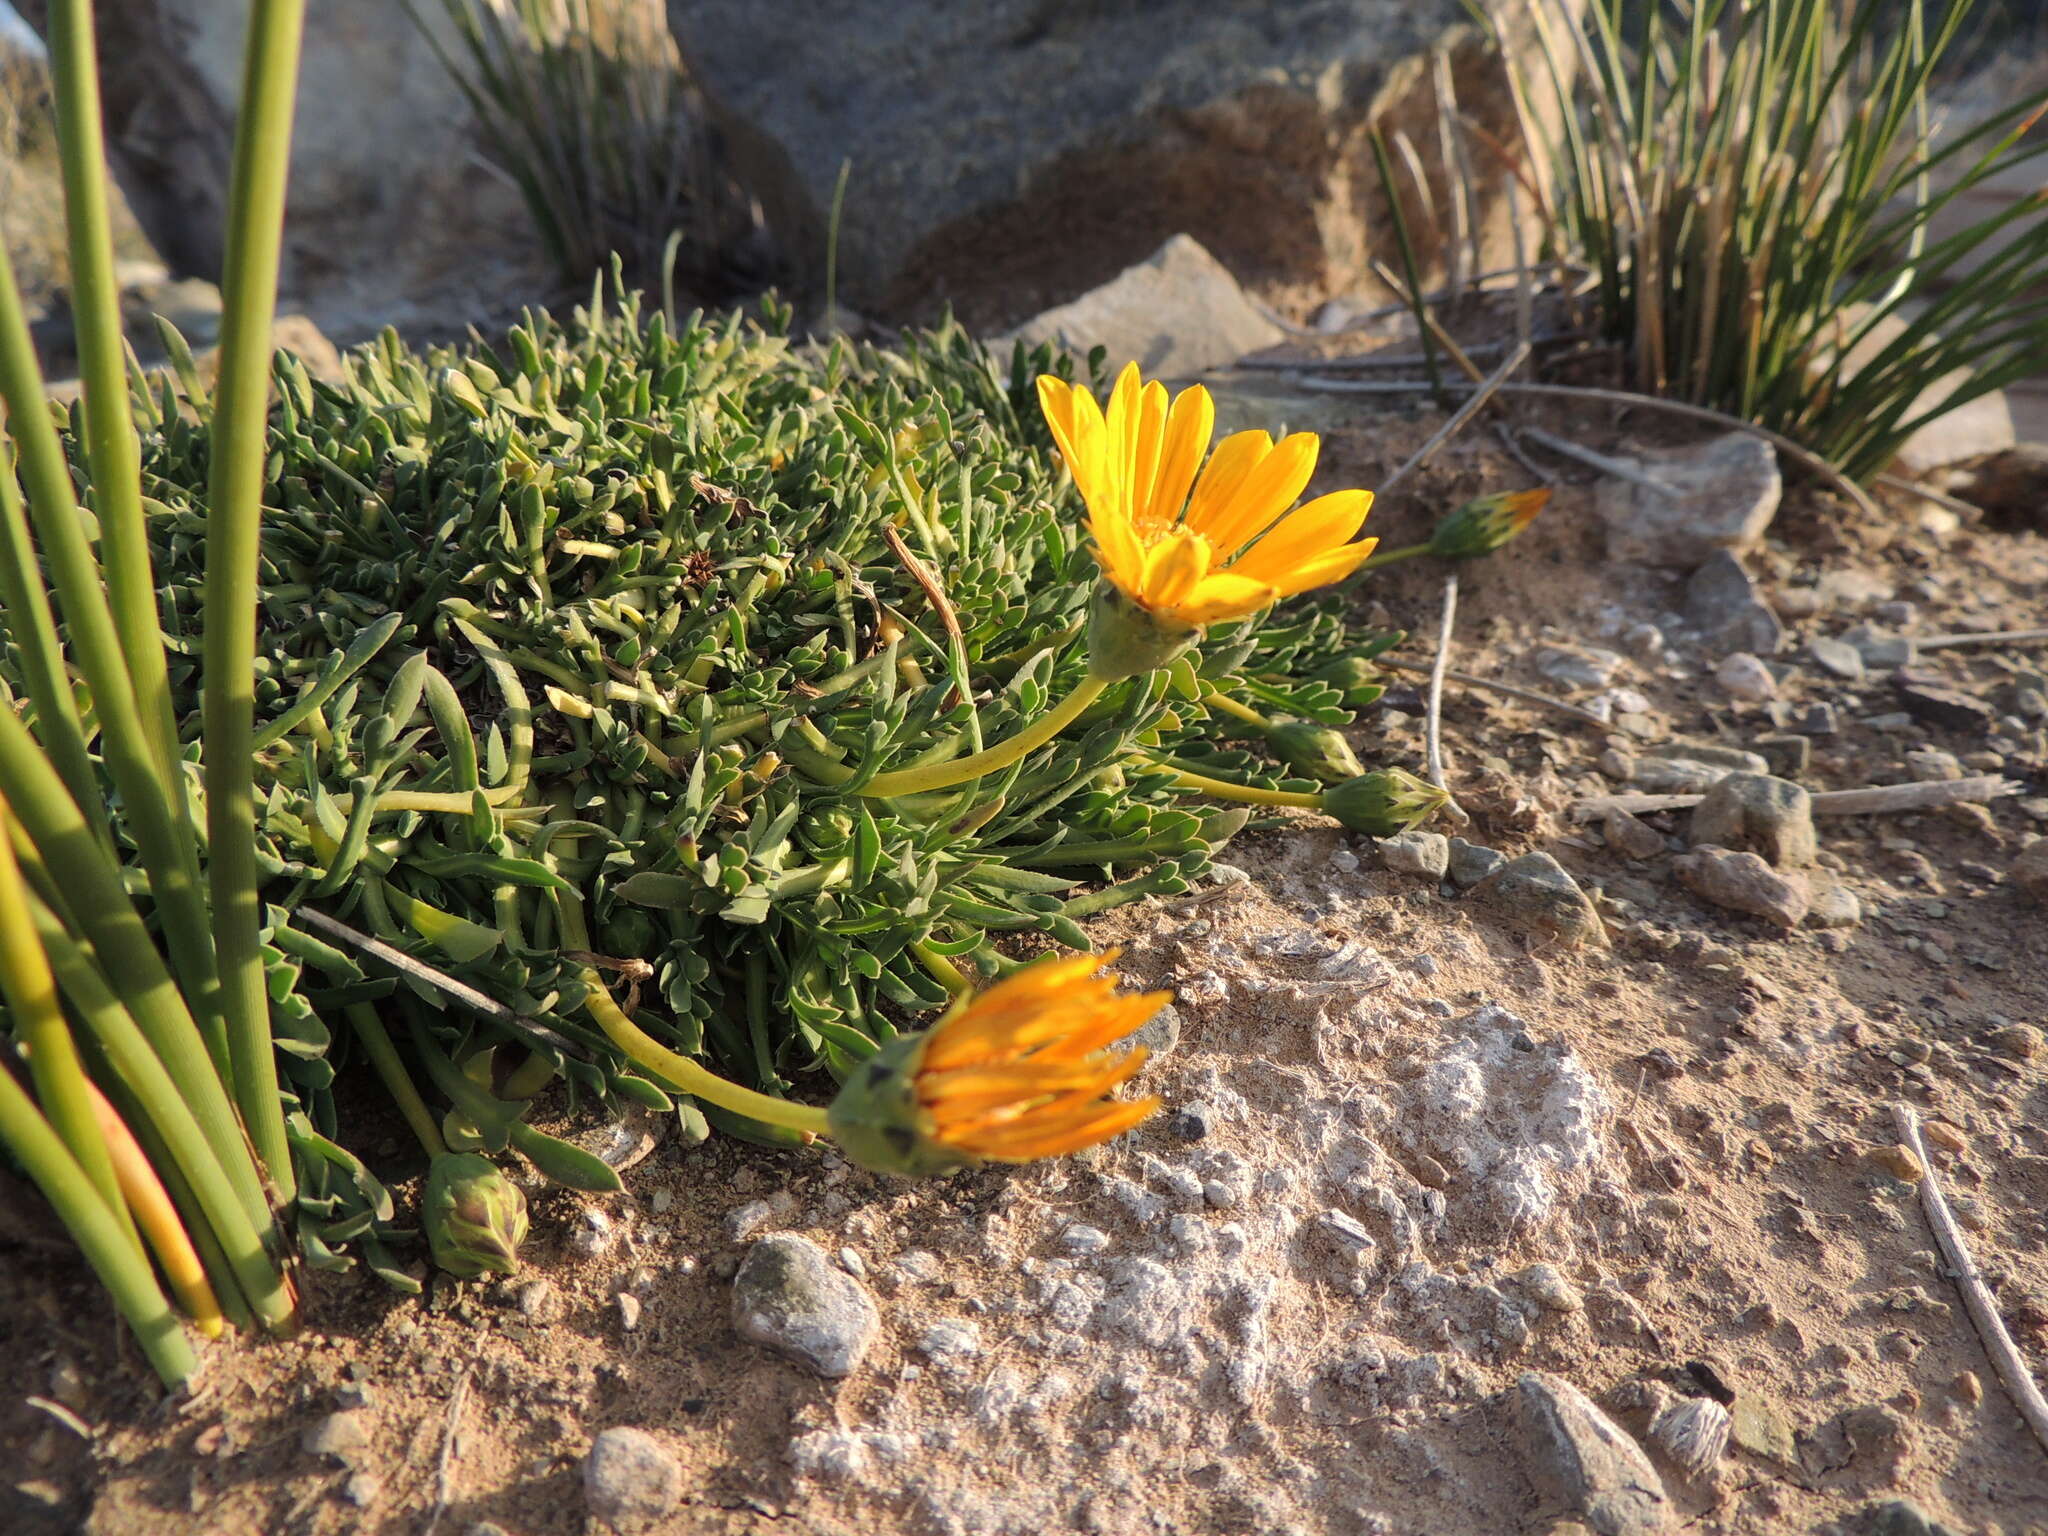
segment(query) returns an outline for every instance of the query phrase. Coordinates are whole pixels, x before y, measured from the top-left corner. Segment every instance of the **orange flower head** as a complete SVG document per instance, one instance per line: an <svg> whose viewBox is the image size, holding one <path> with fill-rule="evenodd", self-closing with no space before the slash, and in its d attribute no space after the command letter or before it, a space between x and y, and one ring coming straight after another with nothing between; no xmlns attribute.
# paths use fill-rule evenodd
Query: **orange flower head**
<svg viewBox="0 0 2048 1536"><path fill-rule="evenodd" d="M1108 1049L1142 1026L1171 998L1166 992L1118 996L1116 975L1104 969L1114 953L1042 960L955 1007L923 1035L901 1037L855 1069L830 1108L833 1135L850 1157L872 1170L912 1174L941 1173L987 1161L1018 1163L1073 1152L1106 1141L1148 1119L1160 1106L1157 1097L1120 1101L1107 1095L1137 1072L1147 1057L1143 1047L1112 1055Z"/></svg>
<svg viewBox="0 0 2048 1536"><path fill-rule="evenodd" d="M1134 363L1119 374L1105 414L1087 388L1047 375L1037 380L1041 408L1085 504L1098 561L1118 593L1169 634L1251 616L1281 598L1345 578L1372 553L1376 540L1352 541L1371 508L1372 494L1363 490L1342 490L1294 507L1316 468L1320 439L1313 433L1295 433L1277 443L1263 430L1228 435L1209 453L1215 411L1207 389L1195 384L1171 400L1161 382L1143 383Z"/></svg>

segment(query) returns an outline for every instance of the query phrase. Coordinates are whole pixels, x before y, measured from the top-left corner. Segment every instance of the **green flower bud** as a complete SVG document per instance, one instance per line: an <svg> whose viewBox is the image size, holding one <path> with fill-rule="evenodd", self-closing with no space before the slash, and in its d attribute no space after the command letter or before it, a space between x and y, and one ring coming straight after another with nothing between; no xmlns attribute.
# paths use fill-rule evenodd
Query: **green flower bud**
<svg viewBox="0 0 2048 1536"><path fill-rule="evenodd" d="M1450 800L1449 793L1401 769L1378 770L1340 783L1322 792L1322 809L1351 830L1377 837L1390 837L1421 824Z"/></svg>
<svg viewBox="0 0 2048 1536"><path fill-rule="evenodd" d="M828 1108L828 1118L833 1138L844 1155L867 1170L911 1177L937 1176L971 1165L975 1160L937 1142L931 1135L930 1118L916 1096L916 1076L931 1034L900 1035L854 1069Z"/></svg>
<svg viewBox="0 0 2048 1536"><path fill-rule="evenodd" d="M1480 497L1463 505L1437 523L1428 550L1439 558L1462 559L1488 553L1501 547L1522 531L1544 507L1550 496L1548 488Z"/></svg>
<svg viewBox="0 0 2048 1536"><path fill-rule="evenodd" d="M1199 629L1183 626L1157 617L1106 580L1098 585L1091 604L1087 633L1090 672L1097 678L1113 682L1144 674L1169 665L1190 648L1199 637Z"/></svg>
<svg viewBox="0 0 2048 1536"><path fill-rule="evenodd" d="M1365 771L1346 738L1333 728L1305 721L1290 720L1277 723L1267 732L1266 739L1278 756L1290 767L1306 776L1330 783L1336 783L1361 776Z"/></svg>
<svg viewBox="0 0 2048 1536"><path fill-rule="evenodd" d="M1381 671L1364 657L1348 656L1335 659L1309 673L1310 679L1328 684L1339 692L1346 707L1363 708L1377 701L1384 692Z"/></svg>
<svg viewBox="0 0 2048 1536"><path fill-rule="evenodd" d="M443 1153L431 1163L422 1204L422 1221L435 1264L460 1278L475 1278L487 1271L510 1274L517 1269L517 1251L528 1230L526 1203L522 1192L488 1159L477 1153Z"/></svg>

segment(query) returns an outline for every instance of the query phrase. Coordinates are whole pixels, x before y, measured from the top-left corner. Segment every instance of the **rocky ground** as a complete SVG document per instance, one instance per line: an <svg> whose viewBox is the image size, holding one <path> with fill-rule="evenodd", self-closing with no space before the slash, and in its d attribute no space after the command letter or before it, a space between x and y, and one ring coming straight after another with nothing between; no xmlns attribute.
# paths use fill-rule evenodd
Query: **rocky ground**
<svg viewBox="0 0 2048 1536"><path fill-rule="evenodd" d="M1777 492L1767 458L1603 414L1517 415L1683 489L1707 459L1730 472L1689 518L1650 516L1634 485L1543 455L1557 498L1511 553L1466 570L1453 666L1590 708L1604 725L1453 683L1445 705L1446 754L1470 824L1378 846L1309 817L1242 837L1211 887L1101 922L1134 980L1178 990L1149 1078L1169 1112L1086 1158L917 1186L880 1182L825 1156L616 1134L628 1190L610 1200L541 1193L525 1272L404 1302L367 1281L308 1277L306 1334L290 1344L219 1347L191 1401L155 1401L82 1271L17 1191L0 1283L7 1530L547 1534L617 1526L677 1532L1469 1532L2020 1536L2048 1532L2048 1458L2021 1425L1937 1256L1890 1107L1909 1103L2007 1324L2037 1371L2048 1349L2048 841L2048 687L2039 644L1918 647L1910 637L2038 626L2048 591L2048 525L1974 523L1935 503L1896 497L1874 521L1805 486ZM1442 421L1431 410L1389 415L1265 379L1256 398L1326 432L1329 483L1375 483ZM1462 435L1374 514L1394 545L1462 497L1531 478L1484 427ZM1814 816L1813 792L2001 774L2018 794L1929 812ZM1360 602L1433 635L1442 573L1415 561L1375 576ZM1422 705L1403 685L1354 732L1363 756L1420 767ZM1575 815L1586 797L1709 790L1701 810ZM1739 560L1698 542L1712 519Z"/></svg>

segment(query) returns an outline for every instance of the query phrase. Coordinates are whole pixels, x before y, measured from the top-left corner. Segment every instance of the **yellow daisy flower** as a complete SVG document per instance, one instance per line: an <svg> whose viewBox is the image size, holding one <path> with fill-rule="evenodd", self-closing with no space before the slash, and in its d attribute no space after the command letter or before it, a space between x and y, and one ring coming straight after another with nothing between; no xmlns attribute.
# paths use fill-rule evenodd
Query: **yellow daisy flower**
<svg viewBox="0 0 2048 1536"><path fill-rule="evenodd" d="M922 1175L987 1161L1015 1163L1072 1152L1103 1142L1141 1123L1160 1108L1156 1097L1125 1101L1106 1096L1138 1071L1148 1054L1142 1047L1112 1055L1107 1049L1142 1026L1171 998L1165 991L1118 997L1111 953L1044 961L1025 968L957 1007L922 1036L900 1038L854 1071L830 1109L831 1134L864 1167Z"/></svg>
<svg viewBox="0 0 2048 1536"><path fill-rule="evenodd" d="M1214 406L1206 389L1196 384L1171 400L1160 382L1145 384L1134 363L1120 373L1105 413L1087 388L1044 375L1037 380L1041 408L1085 504L1099 562L1111 583L1161 625L1189 630L1250 616L1283 597L1344 578L1371 554L1377 540L1351 541L1369 512L1373 494L1363 490L1331 492L1289 512L1314 474L1320 439L1313 433L1295 433L1276 444L1264 430L1226 436L1202 466L1214 429Z"/></svg>

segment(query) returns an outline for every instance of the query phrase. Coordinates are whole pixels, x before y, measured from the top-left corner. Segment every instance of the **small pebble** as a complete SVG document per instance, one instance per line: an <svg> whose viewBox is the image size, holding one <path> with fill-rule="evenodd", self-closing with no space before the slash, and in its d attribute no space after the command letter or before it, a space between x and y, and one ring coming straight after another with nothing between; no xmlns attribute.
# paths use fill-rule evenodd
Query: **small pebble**
<svg viewBox="0 0 2048 1536"><path fill-rule="evenodd" d="M1982 1382L1974 1371L1964 1370L1957 1375L1951 1386L1951 1393L1960 1402L1966 1405L1974 1406L1982 1401L1984 1394Z"/></svg>
<svg viewBox="0 0 2048 1536"><path fill-rule="evenodd" d="M1061 1235L1062 1244L1070 1251L1078 1254L1089 1255L1098 1253L1109 1247L1110 1239L1105 1232L1091 1225L1075 1223L1068 1226Z"/></svg>
<svg viewBox="0 0 2048 1536"><path fill-rule="evenodd" d="M1769 670L1759 658L1749 652L1735 652L1723 659L1716 669L1715 678L1722 689L1736 699L1752 702L1761 702L1777 696L1777 685Z"/></svg>
<svg viewBox="0 0 2048 1536"><path fill-rule="evenodd" d="M726 1236L732 1241L743 1241L751 1237L772 1220L774 1215L773 1207L765 1200L752 1200L730 1211L725 1218L724 1227Z"/></svg>
<svg viewBox="0 0 2048 1536"><path fill-rule="evenodd" d="M620 1292L615 1299L619 1310L622 1328L629 1333L638 1329L642 1315L642 1303L639 1297L629 1292Z"/></svg>
<svg viewBox="0 0 2048 1536"><path fill-rule="evenodd" d="M1865 1159L1904 1183L1918 1183L1924 1176L1925 1170L1911 1149L1901 1144L1890 1144L1874 1148L1865 1153Z"/></svg>

